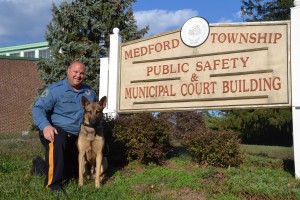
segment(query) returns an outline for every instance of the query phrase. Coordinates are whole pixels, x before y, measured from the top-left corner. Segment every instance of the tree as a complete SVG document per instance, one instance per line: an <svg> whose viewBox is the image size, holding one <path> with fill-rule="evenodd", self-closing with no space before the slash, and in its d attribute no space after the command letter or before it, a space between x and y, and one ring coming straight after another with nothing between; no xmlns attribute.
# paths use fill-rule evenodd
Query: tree
<svg viewBox="0 0 300 200"><path fill-rule="evenodd" d="M292 113L290 108L267 108L265 109L255 109L233 110L222 111L223 115L219 120L212 120L210 115L209 121L214 129L232 129L241 133L242 142L250 144L280 145L288 146L292 145ZM286 20L290 19L290 9L293 4L293 0L241 0L242 4L241 10L244 16L245 21L271 21Z"/></svg>
<svg viewBox="0 0 300 200"><path fill-rule="evenodd" d="M291 146L293 141L292 134L292 119L291 110L288 108L266 108L262 109L253 109L231 110L223 111L223 116L219 122L218 120L218 128L220 129L237 131L241 133L241 138L243 143L252 144L275 145L287 146Z"/></svg>
<svg viewBox="0 0 300 200"><path fill-rule="evenodd" d="M294 0L247 0L241 0L241 1L243 5L241 8L242 13L245 21L275 21L286 20L290 19L290 8L293 7L293 2Z"/></svg>
<svg viewBox="0 0 300 200"><path fill-rule="evenodd" d="M53 2L52 9L52 13L53 17L51 22L47 25L46 40L48 41L51 54L51 59L41 59L37 65L40 76L46 86L64 78L66 74L66 68L73 60L78 60L84 63L86 67L86 71L85 82L93 88L97 93L99 85L99 58L107 56L109 45L109 37L114 27L119 27L123 42L131 40L138 39L145 35L148 30L148 26L139 30L133 15L132 4L136 0L76 0L70 2L64 1L57 7Z"/></svg>

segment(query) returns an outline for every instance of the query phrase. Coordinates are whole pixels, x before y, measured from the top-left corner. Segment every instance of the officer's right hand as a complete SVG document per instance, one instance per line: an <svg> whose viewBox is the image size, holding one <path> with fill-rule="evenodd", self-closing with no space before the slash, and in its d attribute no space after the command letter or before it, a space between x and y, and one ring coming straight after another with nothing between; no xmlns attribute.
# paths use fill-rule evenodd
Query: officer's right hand
<svg viewBox="0 0 300 200"><path fill-rule="evenodd" d="M50 142L54 141L54 134L58 134L57 130L53 127L53 126L50 125L46 126L43 130L43 134L45 138L46 139L50 141Z"/></svg>

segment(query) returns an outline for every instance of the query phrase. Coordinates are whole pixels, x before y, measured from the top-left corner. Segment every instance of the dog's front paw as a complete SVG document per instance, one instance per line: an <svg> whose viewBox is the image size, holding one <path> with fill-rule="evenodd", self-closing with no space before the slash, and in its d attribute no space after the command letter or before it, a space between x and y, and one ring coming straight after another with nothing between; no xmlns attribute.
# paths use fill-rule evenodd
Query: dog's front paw
<svg viewBox="0 0 300 200"><path fill-rule="evenodd" d="M99 180L96 180L95 178L95 188L100 188L100 184Z"/></svg>

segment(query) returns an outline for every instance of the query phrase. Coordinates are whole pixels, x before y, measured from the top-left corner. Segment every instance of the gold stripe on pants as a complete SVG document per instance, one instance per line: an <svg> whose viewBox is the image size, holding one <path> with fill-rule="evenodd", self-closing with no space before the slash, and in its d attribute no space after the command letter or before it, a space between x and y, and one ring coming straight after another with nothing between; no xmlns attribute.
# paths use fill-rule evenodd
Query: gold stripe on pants
<svg viewBox="0 0 300 200"><path fill-rule="evenodd" d="M48 177L48 182L46 188L48 188L50 184L51 184L53 179L54 165L54 143L53 141L49 143L49 159L48 164L49 162Z"/></svg>

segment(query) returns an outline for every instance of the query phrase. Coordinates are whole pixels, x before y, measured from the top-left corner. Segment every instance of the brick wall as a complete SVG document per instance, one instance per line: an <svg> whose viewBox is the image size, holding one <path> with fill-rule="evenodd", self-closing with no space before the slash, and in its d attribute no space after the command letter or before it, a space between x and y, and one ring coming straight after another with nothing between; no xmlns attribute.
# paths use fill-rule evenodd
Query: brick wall
<svg viewBox="0 0 300 200"><path fill-rule="evenodd" d="M43 82L39 78L36 68L36 61L30 60L16 60L0 57L0 71L1 75L0 82L0 133L16 133L28 130L31 123L31 106L33 103L37 94L37 89L43 85Z"/></svg>

